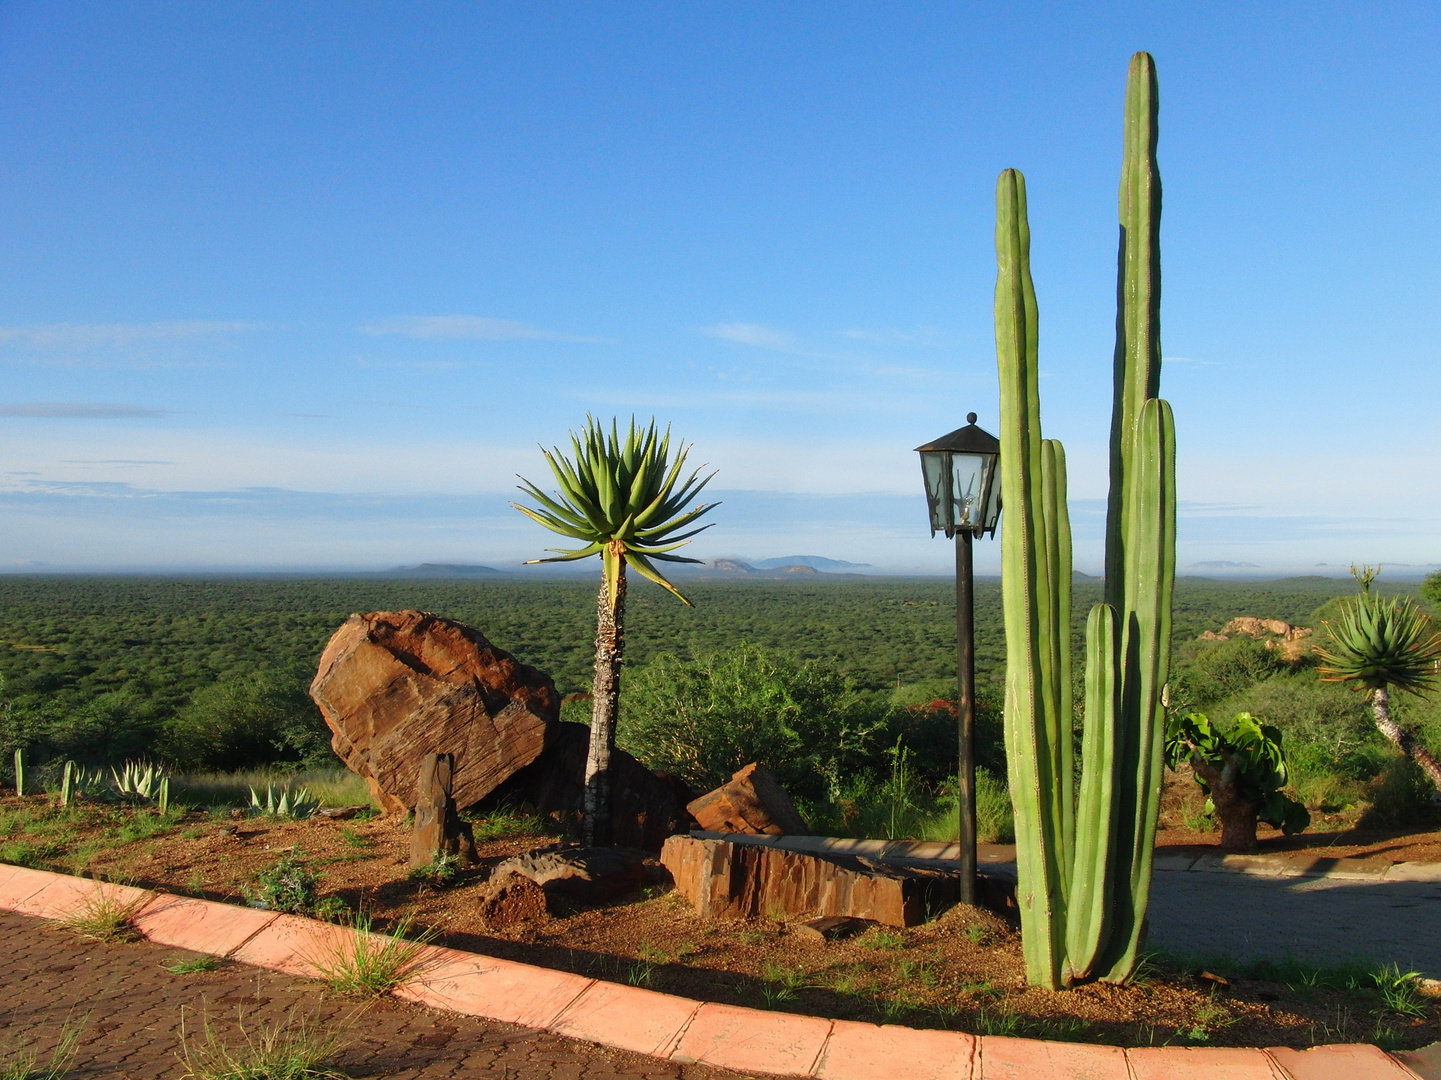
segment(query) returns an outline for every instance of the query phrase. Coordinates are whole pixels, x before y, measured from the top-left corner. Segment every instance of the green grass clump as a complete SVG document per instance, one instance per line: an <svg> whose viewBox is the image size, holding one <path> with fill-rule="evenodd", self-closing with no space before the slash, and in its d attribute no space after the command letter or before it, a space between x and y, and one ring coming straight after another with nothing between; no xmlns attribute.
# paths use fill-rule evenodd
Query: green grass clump
<svg viewBox="0 0 1441 1080"><path fill-rule="evenodd" d="M77 1022L68 1017L63 1026L59 1038L44 1062L31 1045L16 1042L12 1033L7 1033L6 1039L0 1043L0 1080L60 1080L70 1074L71 1067L78 1052L81 1037L88 1015Z"/></svg>
<svg viewBox="0 0 1441 1080"><path fill-rule="evenodd" d="M176 806L171 808L164 814L143 810L137 810L131 813L125 823L121 825L116 834L116 839L123 843L147 839L164 831L174 825L183 818L185 812L182 807Z"/></svg>
<svg viewBox="0 0 1441 1080"><path fill-rule="evenodd" d="M53 842L33 842L29 840L15 840L0 844L0 862L31 868L42 868L51 860L65 853L65 845Z"/></svg>
<svg viewBox="0 0 1441 1080"><path fill-rule="evenodd" d="M422 953L425 946L436 934L428 929L412 936L413 922L409 915L398 921L389 935L373 932L371 917L359 912L352 921L353 934L307 958L331 988L341 993L377 996L388 993L417 974L423 964Z"/></svg>
<svg viewBox="0 0 1441 1080"><path fill-rule="evenodd" d="M181 1080L349 1080L348 1074L325 1065L345 1047L346 1039L340 1032L329 1030L315 1017L302 1014L293 1008L282 1021L248 1026L241 1016L236 1019L237 1040L226 1040L208 1014L202 1014L201 1030L197 1033L189 1028L182 1008L179 1057L185 1069Z"/></svg>
<svg viewBox="0 0 1441 1080"><path fill-rule="evenodd" d="M363 778L338 765L334 767L315 768L296 771L273 768L250 769L231 773L218 772L192 773L173 777L172 798L192 805L214 807L250 806L251 790L264 791L271 787L303 787L324 806L371 806L370 791Z"/></svg>
<svg viewBox="0 0 1441 1080"><path fill-rule="evenodd" d="M454 881L460 873L460 858L455 854L439 854L426 863L409 869L407 873L408 880L431 885L440 888Z"/></svg>
<svg viewBox="0 0 1441 1080"><path fill-rule="evenodd" d="M161 968L174 975L182 975L209 972L217 969L223 965L225 961L217 957L204 955L180 959L171 962L162 964Z"/></svg>
<svg viewBox="0 0 1441 1080"><path fill-rule="evenodd" d="M560 831L555 825L538 817L503 807L481 816L465 815L472 827L474 837L477 842L509 837L540 836L558 835Z"/></svg>
<svg viewBox="0 0 1441 1080"><path fill-rule="evenodd" d="M857 939L857 943L865 947L880 950L890 950L904 948L906 943L904 935L897 931L880 927L876 927L863 934Z"/></svg>
<svg viewBox="0 0 1441 1080"><path fill-rule="evenodd" d="M73 912L60 920L63 925L82 937L99 942L127 942L139 940L141 936L132 919L152 897L146 893L134 899L126 900L118 890L101 886Z"/></svg>

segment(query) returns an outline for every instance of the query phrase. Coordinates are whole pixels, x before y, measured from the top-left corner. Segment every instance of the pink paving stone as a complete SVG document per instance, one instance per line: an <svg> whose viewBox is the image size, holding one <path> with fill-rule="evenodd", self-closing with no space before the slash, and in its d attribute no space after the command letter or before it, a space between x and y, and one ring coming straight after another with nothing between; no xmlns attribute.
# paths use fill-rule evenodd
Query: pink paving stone
<svg viewBox="0 0 1441 1080"><path fill-rule="evenodd" d="M899 1026L885 1026L847 1021L836 1021L813 1075L823 1080L893 1080L902 1074L906 1080L971 1080L977 1042L974 1036L958 1032L912 1029Z"/></svg>
<svg viewBox="0 0 1441 1080"><path fill-rule="evenodd" d="M1309 1049L1272 1048L1268 1052L1293 1080L1411 1080L1412 1074L1384 1052L1372 1045L1354 1044L1339 1044L1313 1047Z"/></svg>
<svg viewBox="0 0 1441 1080"><path fill-rule="evenodd" d="M491 957L432 946L421 951L418 973L395 990L395 996L431 1007L537 1028L549 1028L595 981L580 975L525 965Z"/></svg>
<svg viewBox="0 0 1441 1080"><path fill-rule="evenodd" d="M13 911L21 910L20 905L49 885L60 875L11 865L0 864L0 908Z"/></svg>
<svg viewBox="0 0 1441 1080"><path fill-rule="evenodd" d="M304 977L315 977L320 974L316 964L332 961L354 945L355 930L292 915L276 915L272 921L233 952L233 959L256 966Z"/></svg>
<svg viewBox="0 0 1441 1080"><path fill-rule="evenodd" d="M1000 1036L982 1036L979 1040L979 1080L1130 1080L1125 1051L1117 1047L1034 1040ZM1222 1074L1215 1074L1210 1080L1218 1080Z"/></svg>
<svg viewBox="0 0 1441 1080"><path fill-rule="evenodd" d="M122 907L136 910L150 899L152 894L144 890L65 875L52 875L52 882L13 909L18 912L50 919L60 919L80 912L88 905L99 902L114 903Z"/></svg>
<svg viewBox="0 0 1441 1080"><path fill-rule="evenodd" d="M1288 1080L1263 1050L1250 1048L1140 1047L1126 1051L1134 1080L1273 1080Z"/></svg>
<svg viewBox="0 0 1441 1080"><path fill-rule="evenodd" d="M279 917L275 912L240 907L173 895L159 895L135 917L134 924L149 939L157 943L222 957L226 956Z"/></svg>
<svg viewBox="0 0 1441 1080"><path fill-rule="evenodd" d="M674 1049L686 1027L701 1005L695 1000L609 982L597 981L583 991L548 1028L555 1033L659 1057L666 1057Z"/></svg>
<svg viewBox="0 0 1441 1080"><path fill-rule="evenodd" d="M670 1058L682 1062L699 1062L743 1072L761 1072L785 1075L812 1075L833 1024L832 1020L709 1003L703 1003Z"/></svg>

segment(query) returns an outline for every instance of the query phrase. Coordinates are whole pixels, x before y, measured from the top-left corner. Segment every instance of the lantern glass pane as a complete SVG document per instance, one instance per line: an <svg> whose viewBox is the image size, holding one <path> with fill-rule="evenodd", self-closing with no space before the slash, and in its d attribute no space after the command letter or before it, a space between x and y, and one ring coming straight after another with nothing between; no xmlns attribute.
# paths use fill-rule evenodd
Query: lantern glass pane
<svg viewBox="0 0 1441 1080"><path fill-rule="evenodd" d="M948 453L940 451L921 452L921 461L931 519L931 527L933 531L948 530L951 524L947 469Z"/></svg>
<svg viewBox="0 0 1441 1080"><path fill-rule="evenodd" d="M991 532L995 529L1000 513L1001 487L999 471L999 456L990 456L987 461L986 476L983 485L985 496L985 513L979 524L986 530Z"/></svg>
<svg viewBox="0 0 1441 1080"><path fill-rule="evenodd" d="M986 494L983 485L988 469L989 455L951 453L951 496L954 506L954 520L956 528L976 529L981 528L985 507L982 501Z"/></svg>

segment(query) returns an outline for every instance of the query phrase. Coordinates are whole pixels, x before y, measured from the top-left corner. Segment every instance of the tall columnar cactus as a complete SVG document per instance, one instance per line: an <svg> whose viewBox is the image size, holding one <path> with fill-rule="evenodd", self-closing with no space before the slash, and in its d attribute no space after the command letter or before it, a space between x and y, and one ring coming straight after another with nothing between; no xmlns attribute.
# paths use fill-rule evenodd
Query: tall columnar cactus
<svg viewBox="0 0 1441 1080"><path fill-rule="evenodd" d="M1159 176L1155 161L1157 101L1154 65L1148 53L1132 59L1127 93L1125 151L1120 198L1121 232L1105 602L1092 608L1087 625L1084 728L1079 800L1073 802L1070 699L1070 534L1066 508L1064 456L1060 444L1041 438L1038 392L1036 306L1030 277L1024 179L1010 169L998 181L996 327L1001 399L1002 484L1007 520L1003 534L1003 589L1007 643L1006 738L1018 844L1019 900L1029 981L1052 988L1082 978L1126 979L1134 969L1148 900L1161 777L1163 714L1161 695L1168 673L1175 534L1174 426L1169 405L1155 396L1159 386Z"/></svg>

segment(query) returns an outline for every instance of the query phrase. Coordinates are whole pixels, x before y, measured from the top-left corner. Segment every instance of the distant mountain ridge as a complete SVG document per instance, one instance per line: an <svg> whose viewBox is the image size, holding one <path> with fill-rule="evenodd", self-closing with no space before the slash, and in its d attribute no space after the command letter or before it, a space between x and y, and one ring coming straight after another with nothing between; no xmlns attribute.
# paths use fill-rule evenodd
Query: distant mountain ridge
<svg viewBox="0 0 1441 1080"><path fill-rule="evenodd" d="M477 564L448 564L424 563L415 566L394 568L378 572L377 576L400 578L464 578L500 574L505 572L489 566Z"/></svg>
<svg viewBox="0 0 1441 1080"><path fill-rule="evenodd" d="M782 569L794 566L803 566L822 571L855 570L873 568L871 563L856 563L811 555L794 555L783 557L758 560L751 563L756 569Z"/></svg>

